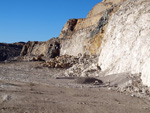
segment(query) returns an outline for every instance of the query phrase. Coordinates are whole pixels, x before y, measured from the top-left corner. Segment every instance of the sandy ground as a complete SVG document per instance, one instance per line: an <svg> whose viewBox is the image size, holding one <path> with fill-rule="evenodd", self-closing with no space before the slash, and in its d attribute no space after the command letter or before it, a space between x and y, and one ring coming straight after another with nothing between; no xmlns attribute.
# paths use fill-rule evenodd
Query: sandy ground
<svg viewBox="0 0 150 113"><path fill-rule="evenodd" d="M56 76L63 76L64 70L56 69L52 69L40 67L37 63L29 62L20 62L18 63L10 63L0 64L0 113L150 113L150 103L148 100L142 99L135 97L131 97L130 94L125 94L114 91L108 90L107 88L94 86L95 85L88 85L76 84L73 79L55 79Z"/></svg>

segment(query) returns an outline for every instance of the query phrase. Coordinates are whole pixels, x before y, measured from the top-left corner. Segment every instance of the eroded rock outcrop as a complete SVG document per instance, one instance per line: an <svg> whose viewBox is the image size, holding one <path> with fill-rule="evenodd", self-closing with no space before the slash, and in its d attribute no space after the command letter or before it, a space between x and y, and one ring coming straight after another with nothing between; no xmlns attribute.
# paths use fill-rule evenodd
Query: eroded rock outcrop
<svg viewBox="0 0 150 113"><path fill-rule="evenodd" d="M13 59L15 57L19 56L23 46L25 43L23 42L21 42L19 43L8 44L4 43L0 43L0 61L8 60L9 59Z"/></svg>
<svg viewBox="0 0 150 113"><path fill-rule="evenodd" d="M103 34L105 29L104 27L108 22L111 16L118 8L120 2L125 1L123 0L117 0L113 1L113 0L106 1L104 0L104 1L98 4L91 10L87 16L87 18L81 19L70 19L64 26L60 34L59 38L64 40L63 41L61 44L61 49L60 54L63 55L67 54L76 56L80 53L84 54L85 53L91 55L89 54L95 55L99 54L100 51L99 50L101 43L101 39L103 38ZM99 36L97 37L94 36L98 34L99 32ZM77 45L78 43L78 47Z"/></svg>
<svg viewBox="0 0 150 113"><path fill-rule="evenodd" d="M57 56L59 56L60 52L60 40L57 38L53 38L45 42L36 42L38 41L32 42L28 42L24 45L20 55L23 56L36 56L43 55L45 57L49 58L53 58Z"/></svg>
<svg viewBox="0 0 150 113"><path fill-rule="evenodd" d="M149 53L150 47L150 42L149 38L150 34L150 1L148 0L129 0L125 2L124 2L116 13L112 16L107 28L106 33L102 41L100 57L99 58L99 65L101 66L102 70L106 72L106 74L110 74L126 72L137 73L139 76L141 72L141 78L144 85L150 86L150 62L150 51Z"/></svg>

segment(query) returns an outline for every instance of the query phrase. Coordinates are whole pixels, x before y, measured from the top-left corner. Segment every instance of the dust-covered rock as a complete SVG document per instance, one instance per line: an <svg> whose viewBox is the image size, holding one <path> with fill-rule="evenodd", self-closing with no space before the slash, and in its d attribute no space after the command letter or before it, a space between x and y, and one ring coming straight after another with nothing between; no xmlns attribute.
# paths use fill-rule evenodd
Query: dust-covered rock
<svg viewBox="0 0 150 113"><path fill-rule="evenodd" d="M102 84L103 83L102 80L97 79L92 77L78 77L75 81L76 83L83 84L97 84L95 83L99 84L97 83Z"/></svg>
<svg viewBox="0 0 150 113"><path fill-rule="evenodd" d="M68 55L63 55L61 56L60 56L53 58L48 61L45 61L47 62L40 64L43 66L51 68L68 68L72 66L77 63L78 63L78 59L80 58Z"/></svg>
<svg viewBox="0 0 150 113"><path fill-rule="evenodd" d="M98 57L94 55L88 55L84 54L79 57L79 62L74 65L70 68L66 70L65 75L68 76L80 76L84 77L91 76L98 76L99 71L101 70L99 66L97 64L97 59Z"/></svg>

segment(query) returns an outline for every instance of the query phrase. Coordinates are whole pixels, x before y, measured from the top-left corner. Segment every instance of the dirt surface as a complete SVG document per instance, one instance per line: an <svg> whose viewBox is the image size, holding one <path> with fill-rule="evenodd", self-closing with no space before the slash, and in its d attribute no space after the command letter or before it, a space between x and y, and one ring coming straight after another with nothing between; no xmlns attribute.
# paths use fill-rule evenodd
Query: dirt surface
<svg viewBox="0 0 150 113"><path fill-rule="evenodd" d="M105 87L101 87L90 84L76 84L74 79L54 79L59 76L63 76L64 70L62 69L58 69L44 68L39 66L38 63L30 62L21 62L13 63L0 63L0 113L150 113L150 103L148 100L142 99L135 97L131 97L130 94L119 93L119 92L109 90Z"/></svg>

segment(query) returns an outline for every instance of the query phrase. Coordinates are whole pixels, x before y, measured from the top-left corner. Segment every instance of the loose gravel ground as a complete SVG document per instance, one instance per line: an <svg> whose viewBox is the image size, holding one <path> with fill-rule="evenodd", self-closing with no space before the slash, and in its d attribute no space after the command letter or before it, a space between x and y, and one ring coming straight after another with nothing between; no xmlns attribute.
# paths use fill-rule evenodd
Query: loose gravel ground
<svg viewBox="0 0 150 113"><path fill-rule="evenodd" d="M95 86L91 84L76 84L73 79L54 79L57 77L63 76L65 69L56 69L41 67L38 62L14 62L10 63L0 63L0 113L150 113L150 102L145 99L134 97L132 97L128 94L120 93L115 91L109 90L107 88Z"/></svg>

